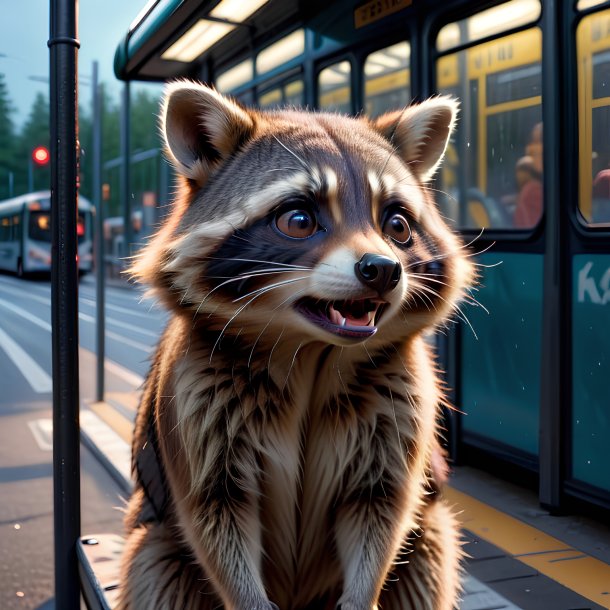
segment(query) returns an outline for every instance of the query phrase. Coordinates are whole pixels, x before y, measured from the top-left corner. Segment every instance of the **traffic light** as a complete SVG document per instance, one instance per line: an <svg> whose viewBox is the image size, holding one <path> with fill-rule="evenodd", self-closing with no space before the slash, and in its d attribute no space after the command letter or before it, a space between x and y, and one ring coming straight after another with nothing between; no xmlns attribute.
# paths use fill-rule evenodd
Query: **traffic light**
<svg viewBox="0 0 610 610"><path fill-rule="evenodd" d="M32 158L35 163L40 166L44 166L49 162L50 158L50 154L48 149L44 146L37 146L32 152Z"/></svg>

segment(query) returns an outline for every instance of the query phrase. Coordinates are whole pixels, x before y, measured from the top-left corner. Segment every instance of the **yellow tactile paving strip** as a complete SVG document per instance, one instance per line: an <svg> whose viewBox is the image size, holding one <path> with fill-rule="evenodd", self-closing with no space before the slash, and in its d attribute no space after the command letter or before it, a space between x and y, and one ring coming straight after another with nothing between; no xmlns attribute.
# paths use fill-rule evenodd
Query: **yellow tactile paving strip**
<svg viewBox="0 0 610 610"><path fill-rule="evenodd" d="M557 582L605 608L610 609L610 565L592 557L535 528L453 488L446 488L445 495L460 513L459 517L462 524L468 530L500 548L517 559Z"/></svg>
<svg viewBox="0 0 610 610"><path fill-rule="evenodd" d="M89 405L91 410L101 419L113 429L123 440L129 444L131 443L133 427L133 423L116 410L113 406L105 402L94 402Z"/></svg>

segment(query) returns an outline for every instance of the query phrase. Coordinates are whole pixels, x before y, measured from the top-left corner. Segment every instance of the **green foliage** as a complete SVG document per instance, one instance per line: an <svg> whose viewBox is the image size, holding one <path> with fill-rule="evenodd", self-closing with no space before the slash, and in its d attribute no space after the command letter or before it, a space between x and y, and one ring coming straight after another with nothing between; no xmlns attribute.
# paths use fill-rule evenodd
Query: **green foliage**
<svg viewBox="0 0 610 610"><path fill-rule="evenodd" d="M0 200L9 197L10 182L14 179L14 172L16 171L15 144L15 131L11 116L13 109L11 104L7 87L4 78L4 74L0 73Z"/></svg>
<svg viewBox="0 0 610 610"><path fill-rule="evenodd" d="M12 195L17 196L29 191L28 168L32 168L32 190L42 190L50 187L50 166L30 165L31 151L38 145L50 145L49 108L48 96L40 92L35 98L27 120L18 133L10 116L13 110L4 77L0 72L0 200L8 198L11 194L9 190L9 175L12 174ZM161 148L157 127L158 99L145 90L138 90L131 98L131 153ZM80 190L85 197L92 198L92 135L92 104L81 94L79 114L80 172ZM107 90L103 87L102 118L102 165L121 156L120 143L120 102L112 98ZM135 209L141 204L142 194L148 191L159 191L159 166L162 160L158 156L133 165L131 170L132 203ZM120 169L118 165L102 171L102 182L110 185L110 199L106 204L105 216L121 215ZM91 91L84 89L90 95Z"/></svg>

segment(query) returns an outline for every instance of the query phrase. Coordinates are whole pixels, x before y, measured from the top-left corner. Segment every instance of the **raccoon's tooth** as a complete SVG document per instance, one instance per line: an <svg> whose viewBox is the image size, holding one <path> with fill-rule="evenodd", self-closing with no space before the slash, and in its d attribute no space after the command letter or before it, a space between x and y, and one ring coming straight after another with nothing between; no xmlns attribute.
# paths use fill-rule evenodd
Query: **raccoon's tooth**
<svg viewBox="0 0 610 610"><path fill-rule="evenodd" d="M341 319L341 326L345 326L346 324L346 319L347 318L343 317Z"/></svg>

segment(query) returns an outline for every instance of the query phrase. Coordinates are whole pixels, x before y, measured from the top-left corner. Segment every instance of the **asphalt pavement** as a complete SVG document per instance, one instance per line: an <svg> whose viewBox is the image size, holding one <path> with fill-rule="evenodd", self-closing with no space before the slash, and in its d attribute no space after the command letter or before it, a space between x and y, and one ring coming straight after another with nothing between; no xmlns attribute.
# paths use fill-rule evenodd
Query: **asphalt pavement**
<svg viewBox="0 0 610 610"><path fill-rule="evenodd" d="M49 278L18 279L12 275L0 274L0 448L0 610L23 609L50 610L54 607L53 538L51 319L51 294ZM106 292L106 397L129 426L134 417L138 391L147 369L149 357L165 321L165 313L153 307L136 289L108 286ZM103 450L119 446L122 452L123 475L128 474L128 449L124 441L104 423L104 405L95 402L96 349L95 342L95 285L92 277L85 277L81 283L79 293L80 370L81 422ZM122 533L122 508L127 492L124 476L111 476L97 453L84 443L81 447L81 528L82 533Z"/></svg>

